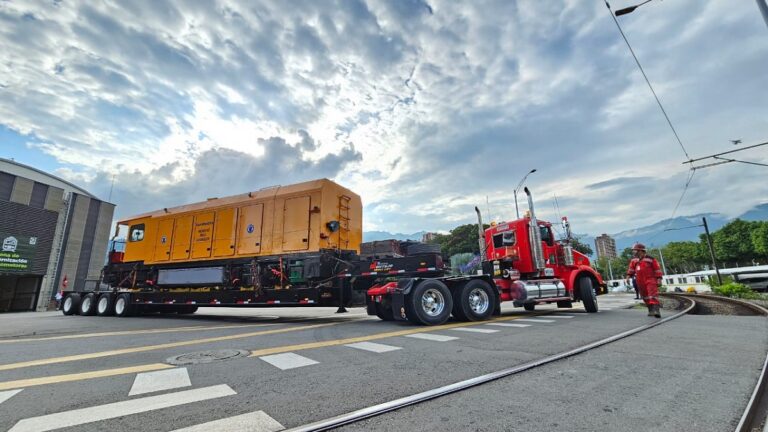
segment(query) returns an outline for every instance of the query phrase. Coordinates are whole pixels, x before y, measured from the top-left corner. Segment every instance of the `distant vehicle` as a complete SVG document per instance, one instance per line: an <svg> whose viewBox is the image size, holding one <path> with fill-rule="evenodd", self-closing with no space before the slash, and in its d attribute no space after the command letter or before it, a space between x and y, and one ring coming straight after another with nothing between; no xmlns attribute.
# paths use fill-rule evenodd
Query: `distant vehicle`
<svg viewBox="0 0 768 432"><path fill-rule="evenodd" d="M508 301L532 311L540 303L556 303L560 307L572 307L573 301L581 301L588 312L598 311L597 296L605 291L605 284L586 257L570 246L571 233L566 217L562 221L568 237L562 242L555 241L550 222L536 220L532 196L526 187L530 212L522 219L493 225L485 231L477 208L483 272L476 275L449 276L436 245L393 242L362 246L362 205L359 195L329 180L323 179L273 188L171 208L167 208L120 220L115 238L121 227L128 233L124 251L118 251L116 241L100 279L79 292L65 292L62 309L64 314L129 316L133 314L158 312L193 313L200 307L338 306L367 305L368 313L384 320L408 320L419 325L443 324L450 316L463 321L483 320L500 312L500 302ZM382 249L398 249L392 256L381 254Z"/></svg>

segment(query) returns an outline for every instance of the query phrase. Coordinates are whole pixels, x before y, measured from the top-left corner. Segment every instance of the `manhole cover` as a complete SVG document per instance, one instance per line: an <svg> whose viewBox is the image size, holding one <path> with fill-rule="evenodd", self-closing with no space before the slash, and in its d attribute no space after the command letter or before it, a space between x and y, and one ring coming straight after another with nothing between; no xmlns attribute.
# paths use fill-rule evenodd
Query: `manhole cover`
<svg viewBox="0 0 768 432"><path fill-rule="evenodd" d="M213 362L233 359L243 357L247 357L250 353L250 351L238 349L226 349L222 350L213 350L190 353L183 354L166 359L166 363L179 366L197 364L211 363Z"/></svg>

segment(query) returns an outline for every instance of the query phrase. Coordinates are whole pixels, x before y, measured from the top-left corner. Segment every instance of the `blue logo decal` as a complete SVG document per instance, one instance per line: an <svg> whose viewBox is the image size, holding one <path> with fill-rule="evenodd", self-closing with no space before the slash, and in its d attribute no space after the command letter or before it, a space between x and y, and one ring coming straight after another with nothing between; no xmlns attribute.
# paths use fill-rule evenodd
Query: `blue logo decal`
<svg viewBox="0 0 768 432"><path fill-rule="evenodd" d="M254 232L254 228L255 229L253 224L249 224L247 227L247 233L249 233L249 234Z"/></svg>

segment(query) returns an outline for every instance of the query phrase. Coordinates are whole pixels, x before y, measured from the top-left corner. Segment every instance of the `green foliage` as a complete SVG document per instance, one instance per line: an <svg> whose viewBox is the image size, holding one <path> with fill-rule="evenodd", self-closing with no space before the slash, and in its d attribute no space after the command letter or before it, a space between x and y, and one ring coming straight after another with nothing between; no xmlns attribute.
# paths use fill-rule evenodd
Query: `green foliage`
<svg viewBox="0 0 768 432"><path fill-rule="evenodd" d="M455 275L464 274L475 274L476 270L480 269L480 264L479 262L471 267L462 272L460 268L465 266L476 258L477 255L470 253L459 253L461 254L456 254L450 257L451 273Z"/></svg>
<svg viewBox="0 0 768 432"><path fill-rule="evenodd" d="M696 271L700 268L702 264L706 264L709 260L707 255L704 255L700 244L692 241L684 241L680 242L671 242L662 248L665 265L670 274L688 273Z"/></svg>
<svg viewBox="0 0 768 432"><path fill-rule="evenodd" d="M724 296L733 298L748 299L753 299L761 297L747 286L739 283L729 282L714 288L713 291L717 294Z"/></svg>
<svg viewBox="0 0 768 432"><path fill-rule="evenodd" d="M450 231L449 234L437 234L431 243L435 243L440 244L443 255L449 257L458 254L464 253L479 254L478 230L476 224L465 224L457 227ZM490 225L485 225L486 229Z"/></svg>
<svg viewBox="0 0 768 432"><path fill-rule="evenodd" d="M755 227L751 233L751 238L755 255L759 257L764 259L768 259L768 221L761 222L757 222Z"/></svg>
<svg viewBox="0 0 768 432"><path fill-rule="evenodd" d="M625 278L628 266L628 261L621 257L610 259L610 268L609 265L609 259L606 257L600 257L593 263L593 267L598 271L605 280L610 279L611 271L614 279L621 279Z"/></svg>
<svg viewBox="0 0 768 432"><path fill-rule="evenodd" d="M755 257L755 250L752 239L752 231L758 228L763 222L750 222L736 219L712 234L712 240L716 255L718 260L735 264L749 262Z"/></svg>
<svg viewBox="0 0 768 432"><path fill-rule="evenodd" d="M588 256L592 255L593 254L593 250L588 244L581 242L579 238L572 238L571 241L571 246L577 251Z"/></svg>
<svg viewBox="0 0 768 432"><path fill-rule="evenodd" d="M666 286L662 285L658 288L658 292L662 293L666 293L668 290L668 288Z"/></svg>

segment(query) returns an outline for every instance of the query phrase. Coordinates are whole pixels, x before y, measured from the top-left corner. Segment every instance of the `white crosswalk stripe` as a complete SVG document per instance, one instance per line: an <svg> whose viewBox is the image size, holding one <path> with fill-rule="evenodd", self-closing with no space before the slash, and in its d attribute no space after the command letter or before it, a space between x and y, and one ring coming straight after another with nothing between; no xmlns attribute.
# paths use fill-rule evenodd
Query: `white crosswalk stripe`
<svg viewBox="0 0 768 432"><path fill-rule="evenodd" d="M519 319L514 320L517 321L524 322L539 323L553 323L557 321L549 319L529 318L521 318Z"/></svg>
<svg viewBox="0 0 768 432"><path fill-rule="evenodd" d="M522 328L531 326L529 325L531 324L527 324L507 323L488 323L484 325L486 325L490 326L511 327Z"/></svg>
<svg viewBox="0 0 768 432"><path fill-rule="evenodd" d="M377 353L381 353L393 351L403 349L400 347L392 346L383 344L368 342L361 342L346 345L345 346L358 349L372 352Z"/></svg>
<svg viewBox="0 0 768 432"><path fill-rule="evenodd" d="M62 412L24 419L18 422L9 432L42 432L74 426L166 408L228 396L237 394L227 384L208 387L166 394L133 399L126 401Z"/></svg>
<svg viewBox="0 0 768 432"><path fill-rule="evenodd" d="M23 390L24 389L20 389L16 390L13 390L0 392L0 404L1 404L9 399Z"/></svg>
<svg viewBox="0 0 768 432"><path fill-rule="evenodd" d="M131 396L166 390L192 386L191 385L190 379L186 368L176 368L172 369L137 374L129 394Z"/></svg>
<svg viewBox="0 0 768 432"><path fill-rule="evenodd" d="M449 341L459 339L458 337L448 336L436 334L428 333L414 333L416 334L405 335L405 337L434 341L441 342Z"/></svg>
<svg viewBox="0 0 768 432"><path fill-rule="evenodd" d="M485 334L495 333L499 331L499 330L488 329L478 328L464 327L466 328L453 328L449 330L458 331L468 332L481 333L487 333Z"/></svg>
<svg viewBox="0 0 768 432"><path fill-rule="evenodd" d="M262 411L256 411L250 413L200 424L172 431L173 432L274 432L284 430L284 426Z"/></svg>
<svg viewBox="0 0 768 432"><path fill-rule="evenodd" d="M282 370L292 369L311 365L318 364L319 362L294 353L284 353L280 354L258 357L262 360Z"/></svg>
<svg viewBox="0 0 768 432"><path fill-rule="evenodd" d="M563 319L567 319L574 318L574 316L572 315L556 315L552 314L554 315L547 315L548 318Z"/></svg>

